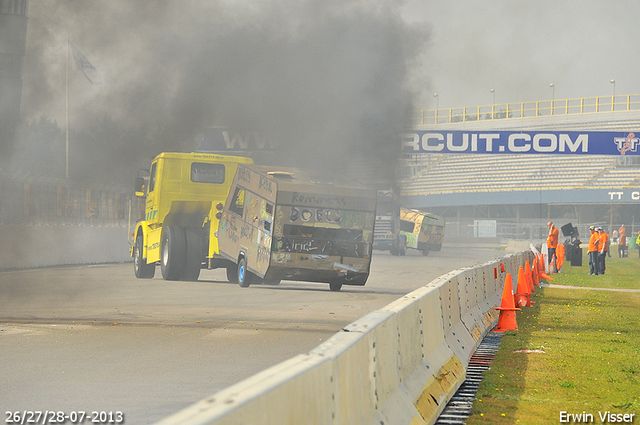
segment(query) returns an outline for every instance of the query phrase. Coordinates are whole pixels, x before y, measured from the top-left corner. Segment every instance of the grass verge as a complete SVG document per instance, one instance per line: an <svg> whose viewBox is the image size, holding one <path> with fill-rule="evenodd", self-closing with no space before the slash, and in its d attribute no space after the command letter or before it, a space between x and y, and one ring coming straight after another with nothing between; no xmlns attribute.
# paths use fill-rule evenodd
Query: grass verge
<svg viewBox="0 0 640 425"><path fill-rule="evenodd" d="M640 259L637 254L638 250L629 250L629 254L630 258L623 259L619 259L617 255L617 251L612 251L612 257L606 259L606 271L604 275L592 276L589 275L588 259L585 252L583 252L583 267L572 267L569 262L566 262L562 269L562 273L554 277L555 281L550 283L584 287L595 287L621 289L640 289Z"/></svg>
<svg viewBox="0 0 640 425"><path fill-rule="evenodd" d="M607 412L635 415L632 423L640 423L640 293L545 287L537 289L531 300L535 301L534 307L524 308L517 316L519 330L505 333L502 343L490 370L486 372L467 424L561 424L560 413L593 415L593 423L602 423L598 415ZM582 267L565 266L562 274L554 275L554 284L574 286L640 289L640 264L639 260L610 258L605 276L589 276L587 263ZM523 350L537 350L542 352L516 353Z"/></svg>

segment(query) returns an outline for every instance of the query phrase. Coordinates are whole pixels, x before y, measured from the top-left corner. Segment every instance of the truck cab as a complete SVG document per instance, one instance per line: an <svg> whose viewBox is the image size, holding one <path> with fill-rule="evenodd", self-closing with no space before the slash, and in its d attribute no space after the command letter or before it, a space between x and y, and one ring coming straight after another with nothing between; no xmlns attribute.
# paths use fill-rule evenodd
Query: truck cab
<svg viewBox="0 0 640 425"><path fill-rule="evenodd" d="M162 153L152 160L148 179L137 177L135 191L136 196L145 198L145 217L136 224L133 234L134 240L130 253L134 259L134 271L137 278L153 278L156 265L160 264L163 277L168 280L197 280L201 268L216 268L226 263L219 254L217 232L220 214L239 164L253 164L252 158L201 153Z"/></svg>

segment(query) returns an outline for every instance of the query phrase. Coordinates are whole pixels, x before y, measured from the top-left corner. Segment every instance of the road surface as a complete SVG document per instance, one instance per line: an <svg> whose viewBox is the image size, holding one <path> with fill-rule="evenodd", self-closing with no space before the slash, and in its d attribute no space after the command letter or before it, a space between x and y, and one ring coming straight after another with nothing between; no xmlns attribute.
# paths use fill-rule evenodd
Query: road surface
<svg viewBox="0 0 640 425"><path fill-rule="evenodd" d="M502 257L504 252L493 249L474 249L445 246L441 252L432 252L427 258L411 250L403 258L375 251L370 278L364 287L344 286L340 292L330 292L328 284L283 281L279 286L253 285L247 289L227 282L224 270L203 271L198 282L172 282L161 280L159 268L155 279L148 280L135 279L131 264L62 267L0 272L0 407L6 421L8 411L123 412L128 425L152 423L266 368L314 348L346 325L452 270Z"/></svg>

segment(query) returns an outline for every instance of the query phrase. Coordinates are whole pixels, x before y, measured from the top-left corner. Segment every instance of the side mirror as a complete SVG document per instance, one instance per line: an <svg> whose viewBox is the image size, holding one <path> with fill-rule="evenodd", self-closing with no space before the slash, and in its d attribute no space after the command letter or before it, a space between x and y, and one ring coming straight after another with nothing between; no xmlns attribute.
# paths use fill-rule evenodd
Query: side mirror
<svg viewBox="0 0 640 425"><path fill-rule="evenodd" d="M142 177L136 177L134 186L134 190L135 196L140 197L144 197L145 195L145 188L146 190L145 183L145 179Z"/></svg>

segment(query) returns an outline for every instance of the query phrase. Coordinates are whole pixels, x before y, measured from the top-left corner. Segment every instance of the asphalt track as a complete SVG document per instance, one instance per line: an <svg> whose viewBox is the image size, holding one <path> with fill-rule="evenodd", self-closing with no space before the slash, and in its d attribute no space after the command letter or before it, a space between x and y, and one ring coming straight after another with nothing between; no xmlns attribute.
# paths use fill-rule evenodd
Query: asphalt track
<svg viewBox="0 0 640 425"><path fill-rule="evenodd" d="M370 277L365 287L344 286L340 292L330 292L328 284L283 281L279 286L253 285L247 289L228 283L223 270L203 271L198 282L167 282L158 276L151 280L135 279L131 264L62 267L0 272L0 407L5 424L9 411L123 412L127 425L152 423L243 379L295 355L309 351L346 325L452 270L502 257L504 252L494 249L444 245L441 252L432 252L427 258L412 250L403 258L375 252Z"/></svg>

